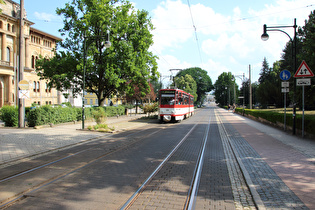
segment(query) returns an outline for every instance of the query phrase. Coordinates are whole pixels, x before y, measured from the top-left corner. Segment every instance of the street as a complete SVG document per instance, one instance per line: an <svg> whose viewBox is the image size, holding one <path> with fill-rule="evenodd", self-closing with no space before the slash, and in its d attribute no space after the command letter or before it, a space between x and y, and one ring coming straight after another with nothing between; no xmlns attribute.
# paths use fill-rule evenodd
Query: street
<svg viewBox="0 0 315 210"><path fill-rule="evenodd" d="M290 163L286 163L278 156L277 163L273 157L278 153L276 146L271 154L270 146L275 145L273 138L251 127L239 116L212 105L206 108L198 110L193 117L178 123L167 123L161 124L155 123L113 135L100 137L96 140L64 150L51 153L34 159L23 165L16 164L1 170L0 177L2 208L15 209L153 209L302 209L311 209L315 206L309 194L314 191L314 164L299 151L288 147L281 142L277 142L279 148L282 152L282 158L295 154ZM308 188L301 188L299 182L309 182ZM298 168L294 168L295 161L304 161ZM291 175L297 172L291 170L297 170L303 172L295 176ZM303 179L298 180L294 178L304 176Z"/></svg>

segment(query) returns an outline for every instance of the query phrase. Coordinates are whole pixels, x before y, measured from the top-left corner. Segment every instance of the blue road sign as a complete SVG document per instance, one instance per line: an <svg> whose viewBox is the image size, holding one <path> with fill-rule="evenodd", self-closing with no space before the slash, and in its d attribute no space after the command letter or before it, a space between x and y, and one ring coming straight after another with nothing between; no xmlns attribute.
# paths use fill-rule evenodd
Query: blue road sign
<svg viewBox="0 0 315 210"><path fill-rule="evenodd" d="M281 80L284 80L285 81L290 79L291 75L291 73L287 70L283 70L282 72L281 70L280 76Z"/></svg>

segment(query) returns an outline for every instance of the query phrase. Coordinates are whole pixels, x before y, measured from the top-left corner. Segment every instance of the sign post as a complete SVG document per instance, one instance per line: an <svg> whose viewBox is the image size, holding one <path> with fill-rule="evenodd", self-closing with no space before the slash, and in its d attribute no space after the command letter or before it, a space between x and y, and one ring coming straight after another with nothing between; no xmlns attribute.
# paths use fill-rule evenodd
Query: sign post
<svg viewBox="0 0 315 210"><path fill-rule="evenodd" d="M283 70L282 72L281 70L280 76L281 80L285 81L281 83L282 89L283 94L284 92L284 132L286 129L286 93L289 92L289 82L286 81L288 80L289 80L291 76L291 73L287 70Z"/></svg>
<svg viewBox="0 0 315 210"><path fill-rule="evenodd" d="M294 76L296 78L301 78L303 79L296 79L297 83L296 82L297 86L302 86L302 105L303 109L302 120L302 139L304 136L304 116L305 96L305 86L307 86L311 85L311 81L310 78L303 78L305 77L314 77L314 75L313 73L304 60L303 60L301 64L296 72Z"/></svg>
<svg viewBox="0 0 315 210"><path fill-rule="evenodd" d="M18 84L19 89L20 87L19 94L19 99L21 103L19 110L19 127L25 127L25 98L29 98L29 82L25 80L20 80Z"/></svg>

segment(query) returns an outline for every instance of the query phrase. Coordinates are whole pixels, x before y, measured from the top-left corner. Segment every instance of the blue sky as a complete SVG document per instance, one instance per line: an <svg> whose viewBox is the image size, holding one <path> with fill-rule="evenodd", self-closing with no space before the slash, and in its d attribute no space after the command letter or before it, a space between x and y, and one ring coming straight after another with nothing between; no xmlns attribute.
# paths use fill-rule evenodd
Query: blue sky
<svg viewBox="0 0 315 210"><path fill-rule="evenodd" d="M285 34L278 32L269 32L270 38L264 43L260 38L265 23L269 26L292 25L297 17L297 26L303 26L311 11L315 10L315 0L266 0L262 1L242 0L131 0L137 9L143 9L148 11L156 29L152 32L154 36L154 44L150 50L158 56L159 72L164 76L171 75L170 69L182 69L192 67L200 67L207 71L214 84L221 72L232 72L235 76L245 73L245 77L249 77L248 69L251 64L253 82L258 80L263 60L265 56L270 65L281 58L282 50L289 39ZM57 7L63 8L67 0L44 1L40 0L30 0L24 2L28 20L35 23L33 27L62 38L57 30L63 27L62 18L56 15L55 11ZM288 28L287 33L293 38L293 28ZM163 77L163 83L168 84L168 79ZM238 79L238 84L242 82Z"/></svg>

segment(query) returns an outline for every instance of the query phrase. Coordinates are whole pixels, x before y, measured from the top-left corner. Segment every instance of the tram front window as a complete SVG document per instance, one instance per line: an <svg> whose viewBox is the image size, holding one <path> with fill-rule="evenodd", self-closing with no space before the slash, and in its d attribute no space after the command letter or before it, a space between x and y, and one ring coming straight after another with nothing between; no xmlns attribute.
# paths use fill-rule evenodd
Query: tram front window
<svg viewBox="0 0 315 210"><path fill-rule="evenodd" d="M161 105L174 105L175 101L175 93L170 91L166 91L168 92L162 92L161 95Z"/></svg>
<svg viewBox="0 0 315 210"><path fill-rule="evenodd" d="M174 101L174 97L162 97L161 100L161 105L174 105L175 99Z"/></svg>

